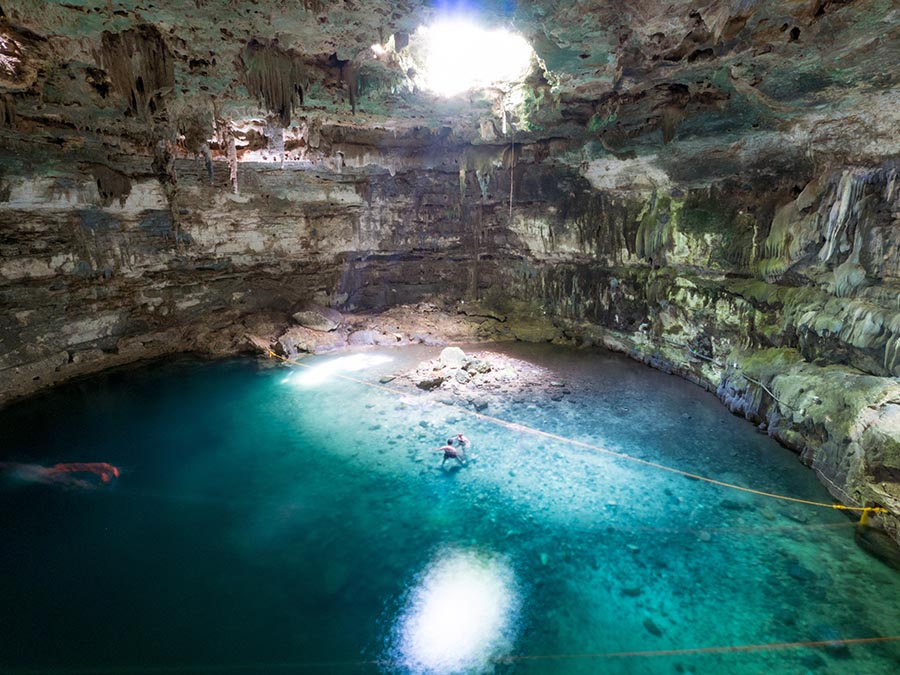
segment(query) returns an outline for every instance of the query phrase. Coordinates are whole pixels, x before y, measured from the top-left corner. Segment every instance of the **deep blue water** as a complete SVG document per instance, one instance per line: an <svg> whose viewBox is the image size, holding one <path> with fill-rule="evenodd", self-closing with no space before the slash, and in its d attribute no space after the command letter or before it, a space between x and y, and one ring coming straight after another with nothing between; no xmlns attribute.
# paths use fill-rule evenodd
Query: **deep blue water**
<svg viewBox="0 0 900 675"><path fill-rule="evenodd" d="M855 547L852 522L840 513L731 491L576 446L476 419L415 390L395 393L336 378L304 386L299 371L243 360L208 363L178 360L122 370L72 384L0 410L1 462L47 467L64 462L107 462L122 468L120 479L88 488L36 481L8 468L0 485L0 672L246 673L284 672L321 673L895 673L900 671L900 642L735 651L658 653L664 651L900 635L900 575ZM723 409L714 397L678 380L611 354L512 344L510 353L548 368L548 376L565 382L565 396L518 395L484 413L717 479L828 503L828 494L795 456ZM392 359L351 375L369 382L435 355L437 350L413 348L364 353ZM459 430L473 439L473 460L467 467L440 469L440 455L430 452Z"/></svg>

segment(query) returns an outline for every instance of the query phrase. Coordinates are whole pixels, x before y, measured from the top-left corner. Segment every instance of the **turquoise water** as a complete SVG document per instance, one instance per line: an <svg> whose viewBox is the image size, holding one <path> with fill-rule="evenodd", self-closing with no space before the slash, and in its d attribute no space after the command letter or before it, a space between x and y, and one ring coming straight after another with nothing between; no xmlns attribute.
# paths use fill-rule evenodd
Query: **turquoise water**
<svg viewBox="0 0 900 675"><path fill-rule="evenodd" d="M122 468L120 479L90 489L32 480L10 469L0 483L0 671L72 673L555 673L896 673L900 667L900 642L732 651L684 650L900 635L900 575L855 547L852 522L839 513L731 491L576 446L476 419L396 380L394 393L334 377L304 384L301 371L270 367L252 360L203 363L184 360L125 370L66 386L0 411L2 461L45 466L63 462L108 462ZM724 410L712 396L682 381L610 354L511 344L507 353L547 368L545 375L565 387L508 392L491 399L484 413L729 482L820 501L832 500L794 455ZM368 383L436 355L437 349L411 348L364 353L391 359L351 373ZM430 452L459 430L474 441L469 466L440 468L440 455Z"/></svg>

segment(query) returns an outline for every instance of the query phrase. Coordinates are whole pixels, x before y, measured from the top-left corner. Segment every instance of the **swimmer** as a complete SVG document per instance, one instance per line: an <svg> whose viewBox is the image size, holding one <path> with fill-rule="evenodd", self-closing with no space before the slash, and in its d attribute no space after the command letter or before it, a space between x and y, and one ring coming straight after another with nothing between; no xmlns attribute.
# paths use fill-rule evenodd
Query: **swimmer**
<svg viewBox="0 0 900 675"><path fill-rule="evenodd" d="M443 468L447 459L454 459L461 465L466 465L464 454L462 458L459 451L453 447L453 439L448 439L447 444L434 451L437 452L443 452L443 457L441 467Z"/></svg>
<svg viewBox="0 0 900 675"><path fill-rule="evenodd" d="M121 474L119 467L103 462L94 462L90 463L62 463L49 467L36 464L0 463L0 473L6 473L11 477L24 482L40 483L85 489L89 490L98 487L97 480L102 484L107 485L111 484L114 478L119 478Z"/></svg>
<svg viewBox="0 0 900 675"><path fill-rule="evenodd" d="M468 438L461 433L457 433L455 440L458 447L461 451L462 456L466 461L468 458L468 451L471 445L471 443ZM452 443L448 440L448 444Z"/></svg>
<svg viewBox="0 0 900 675"><path fill-rule="evenodd" d="M120 477L120 469L105 462L98 462L94 463L63 463L57 464L50 468L50 471L58 475L67 474L93 474L99 477L102 483L107 484L111 483L112 479Z"/></svg>

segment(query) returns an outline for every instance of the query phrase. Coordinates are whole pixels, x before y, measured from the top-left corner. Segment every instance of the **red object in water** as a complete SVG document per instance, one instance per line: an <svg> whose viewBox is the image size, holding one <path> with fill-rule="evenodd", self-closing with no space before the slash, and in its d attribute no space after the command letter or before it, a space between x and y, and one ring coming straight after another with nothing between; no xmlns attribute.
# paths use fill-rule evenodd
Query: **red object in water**
<svg viewBox="0 0 900 675"><path fill-rule="evenodd" d="M56 464L48 470L57 474L72 473L81 473L88 472L97 475L104 484L110 483L112 479L120 477L120 472L119 468L104 462L97 463L66 463Z"/></svg>
<svg viewBox="0 0 900 675"><path fill-rule="evenodd" d="M118 467L105 462L83 463L62 463L47 467L36 464L24 464L0 462L0 474L7 473L12 477L22 481L58 485L88 489L92 489L98 487L97 478L101 484L109 485L114 479L120 478L121 472Z"/></svg>

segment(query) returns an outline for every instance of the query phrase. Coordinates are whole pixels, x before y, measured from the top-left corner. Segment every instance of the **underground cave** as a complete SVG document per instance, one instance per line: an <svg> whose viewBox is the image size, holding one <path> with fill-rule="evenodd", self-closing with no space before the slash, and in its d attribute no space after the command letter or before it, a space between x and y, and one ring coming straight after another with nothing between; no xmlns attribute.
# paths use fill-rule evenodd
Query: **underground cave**
<svg viewBox="0 0 900 675"><path fill-rule="evenodd" d="M709 673L895 673L900 662L900 128L900 10L892 0L735 1L475 0L469 2L313 0L0 0L0 599L0 671L24 673Z"/></svg>

